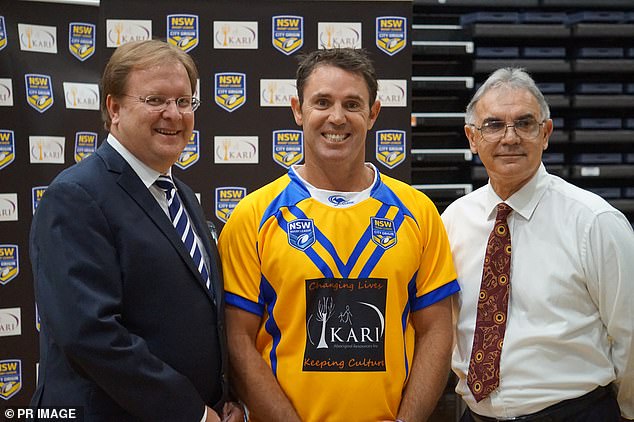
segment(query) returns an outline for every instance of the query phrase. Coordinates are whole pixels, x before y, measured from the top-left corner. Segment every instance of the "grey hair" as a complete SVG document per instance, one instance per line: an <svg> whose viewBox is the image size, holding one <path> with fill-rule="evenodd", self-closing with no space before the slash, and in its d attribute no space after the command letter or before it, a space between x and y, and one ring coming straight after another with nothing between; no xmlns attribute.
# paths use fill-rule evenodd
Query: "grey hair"
<svg viewBox="0 0 634 422"><path fill-rule="evenodd" d="M509 67L505 68L501 68L492 73L476 92L466 108L465 119L466 124L475 124L475 114L474 110L477 103L485 93L492 89L503 87L508 87L514 89L524 89L529 91L536 99L539 106L542 119L546 119L550 118L550 109L543 95L530 75L522 68L516 68Z"/></svg>

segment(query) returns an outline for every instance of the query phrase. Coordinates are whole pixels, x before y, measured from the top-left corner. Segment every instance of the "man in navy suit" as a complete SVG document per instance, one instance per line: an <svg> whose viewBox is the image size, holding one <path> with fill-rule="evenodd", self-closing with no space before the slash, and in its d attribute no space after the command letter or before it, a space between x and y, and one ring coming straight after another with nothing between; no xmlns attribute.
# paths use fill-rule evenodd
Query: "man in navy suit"
<svg viewBox="0 0 634 422"><path fill-rule="evenodd" d="M222 279L216 247L209 235L201 207L191 189L175 178L176 194L186 213L199 254L193 258L170 218L171 199L155 183L160 176L171 176L171 167L191 138L198 101L193 95L198 75L193 59L177 48L156 40L125 44L115 51L105 69L102 80L102 115L110 134L95 154L61 173L49 186L34 217L30 238L36 297L41 319L39 380L32 406L71 406L83 409L84 421L239 421L243 415L239 407L228 401Z"/></svg>

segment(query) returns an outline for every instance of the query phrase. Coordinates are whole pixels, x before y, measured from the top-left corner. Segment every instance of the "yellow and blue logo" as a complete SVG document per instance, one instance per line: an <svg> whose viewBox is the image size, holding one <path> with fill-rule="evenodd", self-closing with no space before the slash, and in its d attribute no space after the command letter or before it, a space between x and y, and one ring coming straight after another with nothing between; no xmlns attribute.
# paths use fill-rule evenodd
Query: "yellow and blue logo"
<svg viewBox="0 0 634 422"><path fill-rule="evenodd" d="M39 74L25 74L25 84L27 103L36 110L41 113L43 113L53 105L54 101L51 76Z"/></svg>
<svg viewBox="0 0 634 422"><path fill-rule="evenodd" d="M0 360L0 399L8 400L20 391L22 386L21 360L15 359L10 359L6 360Z"/></svg>
<svg viewBox="0 0 634 422"><path fill-rule="evenodd" d="M381 130L376 132L376 159L382 164L391 169L404 162L406 153L405 149L406 145L406 132L401 130Z"/></svg>
<svg viewBox="0 0 634 422"><path fill-rule="evenodd" d="M222 108L229 112L233 112L246 103L246 76L244 73L226 72L215 74L215 102Z"/></svg>
<svg viewBox="0 0 634 422"><path fill-rule="evenodd" d="M40 203L43 196L48 186L38 186L32 188L32 209L34 215L36 213L35 212Z"/></svg>
<svg viewBox="0 0 634 422"><path fill-rule="evenodd" d="M78 163L89 156L93 154L96 150L98 137L97 133L91 132L76 132L75 141L74 160Z"/></svg>
<svg viewBox="0 0 634 422"><path fill-rule="evenodd" d="M397 241L396 234L395 225L393 221L385 218L371 217L371 234L373 242L383 249L387 249L395 245Z"/></svg>
<svg viewBox="0 0 634 422"><path fill-rule="evenodd" d="M4 16L0 16L0 50L1 50L7 46L7 35L5 23Z"/></svg>
<svg viewBox="0 0 634 422"><path fill-rule="evenodd" d="M95 51L96 41L96 28L94 24L77 22L69 23L69 52L80 61L84 61L93 55Z"/></svg>
<svg viewBox="0 0 634 422"><path fill-rule="evenodd" d="M287 169L293 165L302 161L304 156L303 132L298 130L278 130L273 132L273 146L272 148L273 158L275 162Z"/></svg>
<svg viewBox="0 0 634 422"><path fill-rule="evenodd" d="M17 245L5 244L0 244L0 284L5 285L15 278L19 273L19 249Z"/></svg>
<svg viewBox="0 0 634 422"><path fill-rule="evenodd" d="M178 47L182 50L188 52L196 47L199 42L199 18L197 15L181 14L167 15L167 42Z"/></svg>
<svg viewBox="0 0 634 422"><path fill-rule="evenodd" d="M200 155L199 140L199 131L194 130L190 139L188 143L183 150L179 158L175 163L176 166L183 170L188 168L199 160Z"/></svg>
<svg viewBox="0 0 634 422"><path fill-rule="evenodd" d="M280 15L272 17L272 42L274 47L278 50L287 55L290 55L298 50L303 46L304 36L303 17L290 15Z"/></svg>
<svg viewBox="0 0 634 422"><path fill-rule="evenodd" d="M14 132L10 130L6 130L0 129L0 170L6 167L14 161L15 157L15 143Z"/></svg>
<svg viewBox="0 0 634 422"><path fill-rule="evenodd" d="M404 17L390 16L376 17L376 46L382 51L391 56L404 49L407 43L407 19Z"/></svg>
<svg viewBox="0 0 634 422"><path fill-rule="evenodd" d="M247 192L246 188L242 187L220 187L215 189L215 214L217 218L226 223L238 203L246 196Z"/></svg>

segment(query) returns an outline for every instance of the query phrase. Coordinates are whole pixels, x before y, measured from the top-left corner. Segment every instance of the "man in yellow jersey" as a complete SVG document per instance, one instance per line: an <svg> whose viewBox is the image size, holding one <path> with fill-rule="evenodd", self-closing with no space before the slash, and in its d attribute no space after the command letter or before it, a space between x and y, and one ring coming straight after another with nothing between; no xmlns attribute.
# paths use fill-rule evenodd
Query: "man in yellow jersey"
<svg viewBox="0 0 634 422"><path fill-rule="evenodd" d="M227 326L230 355L239 395L249 408L252 421L424 421L429 417L446 383L452 338L450 296L459 290L445 231L434 204L422 193L401 182L381 174L372 164L365 162L366 135L379 114L380 102L376 100L377 81L373 65L361 49L318 50L303 57L297 72L297 96L291 103L295 120L304 130L305 164L292 166L287 174L246 197L239 203L221 234L219 244L225 277Z"/></svg>

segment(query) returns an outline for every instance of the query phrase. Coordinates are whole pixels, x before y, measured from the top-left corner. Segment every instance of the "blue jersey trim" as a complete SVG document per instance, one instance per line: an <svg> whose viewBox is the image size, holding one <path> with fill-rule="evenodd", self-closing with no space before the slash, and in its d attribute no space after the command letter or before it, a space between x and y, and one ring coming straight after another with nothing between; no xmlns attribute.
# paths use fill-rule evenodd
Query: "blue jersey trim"
<svg viewBox="0 0 634 422"><path fill-rule="evenodd" d="M422 296L417 298L413 301L412 308L413 312L421 309L431 305L439 301L460 291L460 287L456 279Z"/></svg>
<svg viewBox="0 0 634 422"><path fill-rule="evenodd" d="M310 198L310 194L307 189L297 178L297 177L293 171L288 171L288 177L290 178L290 182L271 202L265 211L261 219L259 229L269 218L277 213L279 209L293 205L298 203L305 199Z"/></svg>
<svg viewBox="0 0 634 422"><path fill-rule="evenodd" d="M371 193L372 197L387 205L391 205L396 207L406 216L410 216L418 225L418 223L411 212L403 203L398 197L388 186L383 183L377 184L373 189Z"/></svg>
<svg viewBox="0 0 634 422"><path fill-rule="evenodd" d="M271 368L274 376L277 377L277 360L276 351L281 339L281 331L275 320L273 312L277 298L277 294L269 282L262 276L260 286L260 300L266 307L268 313L268 317L265 324L265 329L272 338L272 346L269 357L271 364Z"/></svg>
<svg viewBox="0 0 634 422"><path fill-rule="evenodd" d="M235 294L227 292L225 292L225 300L227 304L237 307L248 312L252 313L261 317L264 312L264 307L260 304L253 302Z"/></svg>

